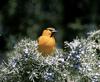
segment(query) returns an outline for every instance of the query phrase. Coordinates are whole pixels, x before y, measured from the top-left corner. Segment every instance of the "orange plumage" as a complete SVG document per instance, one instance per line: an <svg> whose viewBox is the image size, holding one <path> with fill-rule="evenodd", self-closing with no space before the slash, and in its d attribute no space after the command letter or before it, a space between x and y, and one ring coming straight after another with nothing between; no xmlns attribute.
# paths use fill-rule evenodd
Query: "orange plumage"
<svg viewBox="0 0 100 82"><path fill-rule="evenodd" d="M44 56L52 55L52 54L55 50L56 44L54 36L54 33L57 31L53 28L48 28L44 30L42 34L38 39L38 50L41 54L42 52L43 57Z"/></svg>

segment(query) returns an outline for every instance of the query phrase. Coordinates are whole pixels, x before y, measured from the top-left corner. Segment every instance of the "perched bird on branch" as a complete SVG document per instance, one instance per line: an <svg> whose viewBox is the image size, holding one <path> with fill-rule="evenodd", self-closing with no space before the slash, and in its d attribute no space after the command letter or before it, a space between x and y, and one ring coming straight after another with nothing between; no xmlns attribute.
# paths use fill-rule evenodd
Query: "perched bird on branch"
<svg viewBox="0 0 100 82"><path fill-rule="evenodd" d="M38 50L42 55L46 57L46 56L51 55L54 53L56 46L55 38L54 35L57 31L56 32L55 28L49 27L50 28L45 28L47 29L43 30L42 34L38 39Z"/></svg>

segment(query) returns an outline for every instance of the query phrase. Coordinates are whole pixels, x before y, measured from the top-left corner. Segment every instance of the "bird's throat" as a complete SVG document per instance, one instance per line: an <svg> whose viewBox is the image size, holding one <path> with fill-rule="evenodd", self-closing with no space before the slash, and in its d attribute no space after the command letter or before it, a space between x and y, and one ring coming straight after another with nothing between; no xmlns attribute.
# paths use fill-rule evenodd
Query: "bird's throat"
<svg viewBox="0 0 100 82"><path fill-rule="evenodd" d="M50 37L53 37L55 33L52 33Z"/></svg>

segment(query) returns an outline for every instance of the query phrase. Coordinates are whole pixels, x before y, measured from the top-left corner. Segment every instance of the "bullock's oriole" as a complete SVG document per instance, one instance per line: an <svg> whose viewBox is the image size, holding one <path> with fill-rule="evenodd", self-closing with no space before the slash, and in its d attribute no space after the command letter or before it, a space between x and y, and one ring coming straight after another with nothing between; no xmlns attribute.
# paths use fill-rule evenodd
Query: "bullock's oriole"
<svg viewBox="0 0 100 82"><path fill-rule="evenodd" d="M55 32L57 32L54 28L50 27L48 28L47 28L43 31L42 35L38 38L38 50L42 55L46 57L46 56L51 55L52 55L55 50L56 44L54 36Z"/></svg>

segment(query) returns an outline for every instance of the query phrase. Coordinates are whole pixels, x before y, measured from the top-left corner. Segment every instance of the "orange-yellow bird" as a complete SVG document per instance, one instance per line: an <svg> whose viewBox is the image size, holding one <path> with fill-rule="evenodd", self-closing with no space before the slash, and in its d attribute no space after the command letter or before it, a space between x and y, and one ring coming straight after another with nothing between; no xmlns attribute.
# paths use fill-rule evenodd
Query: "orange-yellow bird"
<svg viewBox="0 0 100 82"><path fill-rule="evenodd" d="M57 32L54 28L50 27L46 29L45 29L42 34L38 39L38 50L41 54L42 52L43 57L44 56L52 55L52 54L55 50L56 44L54 36L55 32Z"/></svg>

